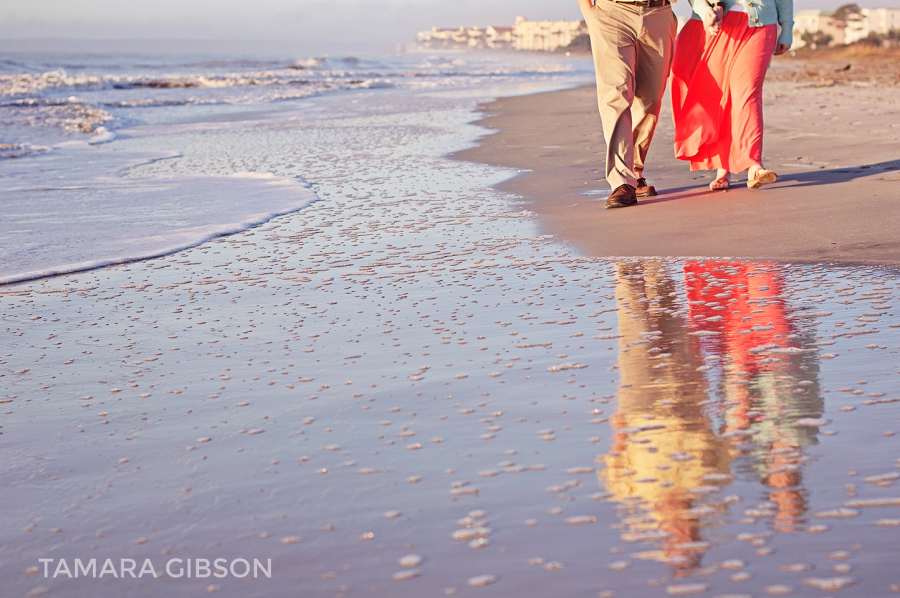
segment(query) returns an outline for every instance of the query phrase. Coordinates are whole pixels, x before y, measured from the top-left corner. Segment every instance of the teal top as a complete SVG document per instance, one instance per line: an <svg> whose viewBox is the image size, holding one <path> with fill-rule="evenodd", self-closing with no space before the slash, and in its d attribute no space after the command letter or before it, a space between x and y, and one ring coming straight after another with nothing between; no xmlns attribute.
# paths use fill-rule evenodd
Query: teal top
<svg viewBox="0 0 900 598"><path fill-rule="evenodd" d="M781 24L782 30L776 43L791 45L793 38L792 34L793 22L793 0L742 0L749 18L748 22L750 27L760 27L772 24ZM708 5L707 0L691 0L692 7L694 8L692 18L700 19L698 12ZM738 0L724 0L727 12Z"/></svg>

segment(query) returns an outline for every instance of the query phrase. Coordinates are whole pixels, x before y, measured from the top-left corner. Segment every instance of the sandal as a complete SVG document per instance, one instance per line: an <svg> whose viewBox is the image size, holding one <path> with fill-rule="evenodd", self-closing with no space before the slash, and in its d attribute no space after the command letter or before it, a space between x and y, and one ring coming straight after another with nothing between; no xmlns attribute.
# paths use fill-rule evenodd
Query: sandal
<svg viewBox="0 0 900 598"><path fill-rule="evenodd" d="M755 170L752 176L748 176L747 187L753 189L758 189L764 184L770 184L777 181L777 174L769 170L760 167Z"/></svg>
<svg viewBox="0 0 900 598"><path fill-rule="evenodd" d="M722 190L728 190L730 187L730 183L729 176L727 175L721 178L717 178L709 184L709 188L711 191Z"/></svg>

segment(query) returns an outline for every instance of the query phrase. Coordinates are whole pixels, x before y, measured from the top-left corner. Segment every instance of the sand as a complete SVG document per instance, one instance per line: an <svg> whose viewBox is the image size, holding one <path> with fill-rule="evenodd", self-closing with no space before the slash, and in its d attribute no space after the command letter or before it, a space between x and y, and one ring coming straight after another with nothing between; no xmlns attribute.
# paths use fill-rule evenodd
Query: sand
<svg viewBox="0 0 900 598"><path fill-rule="evenodd" d="M894 269L789 265L734 260L614 259L585 255L565 239L542 234L552 224L522 207L526 200L495 188L515 171L445 158L472 143L474 113L454 102L383 93L377 111L346 103L343 95L319 98L320 115L259 120L249 113L220 129L190 125L177 130L184 157L143 167L176 173L264 167L310 179L321 201L259 227L160 258L0 287L0 394L3 520L0 530L0 588L9 596L225 596L230 597L413 596L654 598L675 595L813 595L813 589L854 585L847 595L886 596L897 576L898 346L900 279ZM117 575L67 577L77 559L116 569ZM689 206L687 199L610 213L622 223L661 206ZM152 131L131 130L123 145L152 145ZM197 559L223 559L227 574L215 578ZM149 562L155 574L123 574L123 558L135 561L137 573ZM559 157L550 183L571 168ZM514 178L542 187L543 177ZM191 558L194 574L178 576Z"/></svg>
<svg viewBox="0 0 900 598"><path fill-rule="evenodd" d="M671 112L668 98L650 151L645 176L659 190L659 196L640 200L635 208L607 211L603 207L608 186L601 176L603 143L593 87L503 99L483 106L484 118L479 123L498 132L483 138L478 147L457 154L458 158L518 168L523 172L500 187L530 199L529 208L538 213L546 230L571 241L579 251L592 256L727 256L796 262L900 265L900 207L900 103L896 87L873 84L868 78L837 85L833 78L822 84L817 74L824 68L838 68L847 62L812 63L802 60L777 62L765 87L765 165L779 174L779 182L756 191L745 188L746 174L734 177L732 190L712 193L707 187L713 173L689 171L689 166L673 158Z"/></svg>

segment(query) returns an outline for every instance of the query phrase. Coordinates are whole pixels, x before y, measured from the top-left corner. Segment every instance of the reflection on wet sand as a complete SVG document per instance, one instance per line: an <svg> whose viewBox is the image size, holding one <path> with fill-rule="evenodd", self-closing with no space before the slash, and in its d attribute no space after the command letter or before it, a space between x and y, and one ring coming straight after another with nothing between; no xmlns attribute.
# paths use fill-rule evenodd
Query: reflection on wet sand
<svg viewBox="0 0 900 598"><path fill-rule="evenodd" d="M775 529L779 531L794 531L802 523L805 510L805 491L801 490L800 453L803 446L816 443L816 428L798 426L793 423L803 417L819 417L823 406L818 383L818 364L813 334L795 327L782 297L783 283L775 265L720 262L689 262L684 265L692 327L720 333L704 338L704 352L728 365L722 367L722 383L715 393L724 401L725 433L740 438L740 431L751 431L754 444L746 448L748 458L741 466L755 471L764 484L770 488L769 497L774 511Z"/></svg>
<svg viewBox="0 0 900 598"><path fill-rule="evenodd" d="M685 262L685 285L679 285L661 261L618 263L616 277L620 337L618 367L621 381L617 414L610 420L615 435L608 455L597 458L606 464L599 479L620 506L623 540L655 544L655 549L636 553L638 557L663 561L682 574L699 567L708 545L703 530L713 525L737 497L720 497L720 491L737 476L759 480L769 489L767 502L743 509L743 516L750 519L773 518L776 531L793 531L803 523L806 508L800 468L803 447L816 441L816 428L796 425L798 418L818 417L823 407L817 383L818 368L813 335L796 326L781 296L781 280L775 267L733 262Z"/></svg>

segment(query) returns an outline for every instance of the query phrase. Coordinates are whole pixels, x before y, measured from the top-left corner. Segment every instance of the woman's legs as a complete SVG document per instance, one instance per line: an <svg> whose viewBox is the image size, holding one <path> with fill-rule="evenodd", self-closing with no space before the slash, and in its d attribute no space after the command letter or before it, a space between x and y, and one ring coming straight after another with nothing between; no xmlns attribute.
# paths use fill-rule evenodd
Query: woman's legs
<svg viewBox="0 0 900 598"><path fill-rule="evenodd" d="M775 45L777 28L773 25L757 28L748 26L746 13L728 13L724 19L722 32L714 38L707 39L700 23L688 23L679 35L673 64L672 83L673 114L675 121L675 157L690 161L692 170L716 170L716 177L710 189L727 189L729 173L748 170L753 186L774 181L774 174L762 168L762 136L763 130L762 85Z"/></svg>
<svg viewBox="0 0 900 598"><path fill-rule="evenodd" d="M730 186L730 172L726 169L719 168L716 172L716 177L709 186L711 190L727 190Z"/></svg>
<svg viewBox="0 0 900 598"><path fill-rule="evenodd" d="M730 70L735 54L747 33L746 14L726 14L721 31L717 36L708 36L699 21L693 20L686 25L679 36L673 67L672 95L675 124L675 152L677 158L690 161L692 170L718 170L718 176L711 189L726 189L732 136L728 80Z"/></svg>
<svg viewBox="0 0 900 598"><path fill-rule="evenodd" d="M731 105L731 132L730 163L732 172L739 172L747 170L751 181L763 169L762 160L763 136L763 102L762 91L763 83L775 46L777 34L775 25L769 25L753 29L745 42L738 48L730 73L729 82Z"/></svg>
<svg viewBox="0 0 900 598"><path fill-rule="evenodd" d="M721 88L711 73L706 56L707 44L711 42L699 20L691 19L678 35L672 64L671 93L674 128L674 148L676 158L691 162L691 170L707 169L709 141L718 137L718 107L721 97Z"/></svg>

